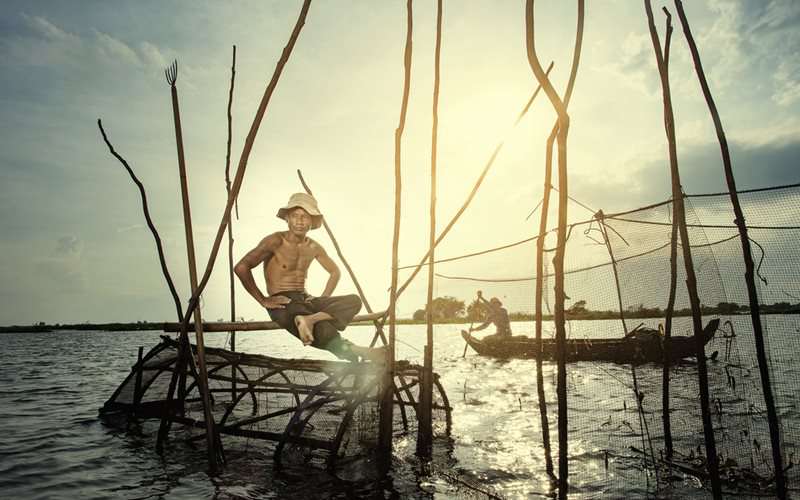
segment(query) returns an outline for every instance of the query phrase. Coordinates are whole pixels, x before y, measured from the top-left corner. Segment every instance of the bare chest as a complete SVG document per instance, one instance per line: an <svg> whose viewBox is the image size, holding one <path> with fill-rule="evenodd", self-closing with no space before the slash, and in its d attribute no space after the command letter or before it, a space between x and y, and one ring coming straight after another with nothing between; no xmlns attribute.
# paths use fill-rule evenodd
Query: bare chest
<svg viewBox="0 0 800 500"><path fill-rule="evenodd" d="M269 271L281 273L298 272L304 273L309 267L315 256L314 248L310 242L294 243L283 240L280 246L274 251L273 257L267 263L267 267Z"/></svg>

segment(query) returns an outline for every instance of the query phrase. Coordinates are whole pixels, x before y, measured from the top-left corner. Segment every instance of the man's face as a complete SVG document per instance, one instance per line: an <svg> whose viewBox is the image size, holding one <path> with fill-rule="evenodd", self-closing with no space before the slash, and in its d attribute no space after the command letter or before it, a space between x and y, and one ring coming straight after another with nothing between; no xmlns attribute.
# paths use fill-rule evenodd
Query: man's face
<svg viewBox="0 0 800 500"><path fill-rule="evenodd" d="M303 208L297 207L289 211L287 218L288 228L294 234L298 236L304 236L311 229L312 217Z"/></svg>

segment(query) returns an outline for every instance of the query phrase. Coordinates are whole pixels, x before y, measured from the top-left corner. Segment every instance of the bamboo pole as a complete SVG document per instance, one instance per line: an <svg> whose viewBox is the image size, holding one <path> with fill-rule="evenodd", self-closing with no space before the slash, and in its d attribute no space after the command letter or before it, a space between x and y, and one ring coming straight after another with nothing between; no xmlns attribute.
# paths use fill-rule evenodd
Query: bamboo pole
<svg viewBox="0 0 800 500"><path fill-rule="evenodd" d="M662 391L662 422L664 434L666 456L667 460L672 460L674 449L671 429L670 406L670 381L672 324L677 284L677 244L678 230L677 219L678 215L676 206L673 201L672 208L672 226L670 242L670 285L667 305L665 313L665 322L663 346Z"/></svg>
<svg viewBox="0 0 800 500"><path fill-rule="evenodd" d="M440 79L440 66L442 27L442 0L437 0L436 36L434 66L434 80L432 116L431 151L430 224L429 233L428 274L426 313L426 344L424 352L424 362L422 384L420 388L420 406L417 445L417 455L430 458L432 450L432 402L433 380L433 351L434 347L433 332L433 314L434 254L436 234L437 152L438 138L438 114Z"/></svg>
<svg viewBox="0 0 800 500"><path fill-rule="evenodd" d="M162 242L159 234L150 215L145 188L128 163L121 155L117 153L106 134L100 118L97 122L104 141L112 154L124 167L139 190L145 221L155 241L160 267L176 309L176 313L180 322L184 318L180 299L166 263ZM179 389L185 388L185 373L187 360L190 368L194 374L195 367L190 352L187 328L184 324L179 330L179 346L176 367L169 384L167 395L167 408L161 421L156 444L156 449L159 454L163 451L163 444L169 430L170 422L167 414L171 407L170 403L173 398L176 385L180 382ZM183 392L179 391L179 400L183 409Z"/></svg>
<svg viewBox="0 0 800 500"><path fill-rule="evenodd" d="M535 305L535 336L537 344L537 352L541 353L542 349L543 309L544 246L544 242L547 231L547 221L549 213L549 206L552 187L552 152L558 128L556 123L547 139L545 154L545 171L543 193L541 207L539 231L536 243L536 272ZM536 376L538 405L542 432L542 440L545 453L545 464L546 472L551 479L556 477L553 468L549 426L544 387L542 356L536 356Z"/></svg>
<svg viewBox="0 0 800 500"><path fill-rule="evenodd" d="M619 310L620 318L623 328L624 335L627 339L629 332L624 313L624 303L621 294L621 289L617 264L611 244L605 221L605 215L602 210L598 210L595 216L598 222L610 259L614 278ZM642 451L645 456L649 445L650 454L654 467L657 483L659 479L658 469L655 465L655 454L652 446L652 442L647 422L645 418L642 403L643 394L640 393L639 389L638 378L635 365L631 363L631 372L633 388L642 436ZM646 475L646 479L649 484L649 476Z"/></svg>
<svg viewBox="0 0 800 500"><path fill-rule="evenodd" d="M240 190L249 157L259 128L267 107L285 66L292 52L306 19L311 0L304 0L296 23L274 71L273 75L265 90L247 136L232 184L231 191L216 234L204 274L199 283L197 292L192 295L185 315L181 321L188 324L189 318L198 304L198 298L207 284L211 274L227 224L233 206Z"/></svg>
<svg viewBox="0 0 800 500"><path fill-rule="evenodd" d="M345 257L337 240L325 217L324 217L322 222L325 229L334 246L338 256L344 265L354 284L365 308L368 314L354 317L353 322L371 320L376 330L369 347L374 346L379 338L385 347L388 343L383 330L384 323L386 319L387 311L375 313L372 308L352 268ZM313 193L304 178L301 171L298 168L297 173L303 187L308 194L313 196ZM398 391L393 382L391 388L398 400L402 399ZM403 384L404 379L402 375L397 375ZM403 413L404 422L405 420L405 414ZM401 408L401 411L406 411Z"/></svg>
<svg viewBox="0 0 800 500"><path fill-rule="evenodd" d="M707 460L714 498L719 499L722 495L715 439L709 406L709 391L700 306L688 232L686 225L684 202L677 159L677 150L668 69L663 56L654 21L650 0L644 0L650 34L655 53L662 86L662 95L664 103L664 124L667 137L671 172L673 201L676 205L678 229L686 274L686 282L692 314L692 321L696 346L696 354L701 408ZM667 34L671 32L671 15L664 9L667 16Z"/></svg>
<svg viewBox="0 0 800 500"><path fill-rule="evenodd" d="M372 314L373 311L365 294L352 268L345 257L336 238L325 217L323 217L322 222L325 230L331 240L339 258L342 262L356 288L358 294L368 314ZM374 346L375 342L379 337L382 341L384 346L388 344L383 332L382 325L379 320L382 316L373 319L373 323L376 328L376 333L371 343L370 347ZM313 196L313 193L303 177L302 173L298 168L297 172L299 179L304 189L308 194Z"/></svg>
<svg viewBox="0 0 800 500"><path fill-rule="evenodd" d="M236 46L233 44L232 53L231 80L230 81L229 96L227 110L227 133L226 156L225 172L226 194L230 196L231 187L230 174L230 164L232 133L232 115L231 110L232 106L235 76L236 50ZM230 301L231 321L236 322L235 285L233 255L233 233L232 218L229 213L227 234L228 236L228 265L230 289ZM236 378L235 367L232 365L231 370L232 383L231 381L231 391L232 401L236 399ZM235 353L236 347L236 330L230 330L230 343L231 351Z"/></svg>
<svg viewBox="0 0 800 500"><path fill-rule="evenodd" d="M240 190L250 153L261 122L263 118L272 95L284 68L292 52L306 19L311 0L304 0L296 23L278 62L272 77L265 90L245 141L226 206L213 244L211 253L204 274L190 300L186 312L181 321L184 325L188 325L190 317L199 303L199 297L209 280L230 215L233 206Z"/></svg>
<svg viewBox="0 0 800 500"><path fill-rule="evenodd" d="M618 303L620 320L622 324L625 337L629 332L624 314L624 304L621 295L621 290L617 265L613 251L605 224L605 215L602 210L598 210L595 216L597 221L607 250L609 254L612 267L612 272L614 277L616 292Z"/></svg>
<svg viewBox="0 0 800 500"><path fill-rule="evenodd" d="M138 412L142 397L142 384L143 368L142 364L143 358L143 348L141 345L138 350L136 369L133 404L133 411L135 415Z"/></svg>
<svg viewBox="0 0 800 500"><path fill-rule="evenodd" d="M501 140L496 146L493 152L473 186L471 191L462 205L445 227L437 238L433 246L437 246L442 241L452 228L469 205L476 194L482 183L497 157L504 147L505 141ZM423 257L422 257L412 273L398 290L397 295L401 295L405 289L409 286L427 260L432 249L430 247ZM513 126L517 126L530 108L541 89L541 83L534 91L515 121ZM546 74L550 72L553 66L551 61Z"/></svg>
<svg viewBox="0 0 800 500"><path fill-rule="evenodd" d="M171 94L178 161L185 234L191 291L193 295L199 296L197 284L197 273L190 204L188 194L188 182L185 161L177 90L176 86L177 72L177 60L166 72ZM197 350L197 363L199 375L198 386L202 399L206 432L207 449L210 473L214 475L217 471L217 443L215 425L211 405L211 400L208 385L208 377L205 359L205 350L200 307L195 307L194 312L195 331Z"/></svg>
<svg viewBox="0 0 800 500"><path fill-rule="evenodd" d="M672 227L670 243L670 287L667 306L665 314L665 327L663 347L664 358L662 372L662 422L664 431L665 447L667 460L672 460L674 452L671 428L670 407L670 383L669 376L671 365L671 348L672 324L677 285L677 245L679 220L680 216L677 203L673 199L672 206ZM669 13L665 11L667 15L667 19L663 58L665 69L669 68L671 40L672 30Z"/></svg>
<svg viewBox="0 0 800 500"><path fill-rule="evenodd" d="M387 348L387 360L383 382L380 415L379 447L382 457L384 470L388 470L392 451L393 393L390 388L393 384L395 365L396 313L396 302L398 294L398 249L400 233L401 199L402 186L401 177L401 152L402 140L407 112L409 95L412 57L412 45L413 15L412 0L406 0L406 35L404 53L404 82L399 122L394 137L395 152L394 157L395 194L394 199L394 221L391 263L391 283L388 313L389 329L389 340Z"/></svg>
<svg viewBox="0 0 800 500"><path fill-rule="evenodd" d="M246 331L257 331L284 330L284 328L274 321L259 321L257 322L203 322L203 329L205 332ZM372 321L385 316L385 310L364 315L355 316L351 322ZM182 323L173 323L167 322L162 325L164 332L176 332L181 330ZM194 328L194 323L189 323L189 328Z"/></svg>
<svg viewBox="0 0 800 500"><path fill-rule="evenodd" d="M536 256L535 323L535 336L537 343L537 350L541 352L542 338L542 317L544 261L544 244L547 227L551 190L555 189L552 185L552 156L553 148L558 132L558 120L556 120L546 141L545 156L545 173L543 191L543 197L540 203L541 207L539 232L537 237ZM556 477L553 469L552 454L543 375L543 359L539 355L536 359L536 373L537 395L543 446L545 453L545 465L546 473L552 478ZM565 93L564 106L568 106L574 84L574 72L568 85ZM552 61L544 75L548 76L553 65Z"/></svg>
<svg viewBox="0 0 800 500"><path fill-rule="evenodd" d="M568 200L567 155L567 142L570 120L567 110L566 103L572 92L579 62L582 44L584 17L584 0L578 0L576 38L569 81L564 100L559 97L539 61L535 48L535 33L534 0L526 0L526 44L529 63L537 79L558 115L558 131L557 140L558 148L559 190L557 245L554 261L555 283L555 319L557 347L557 363L558 367L557 384L559 417L558 421L559 437L559 498L568 498L568 440L566 382L566 337L564 307L565 296L564 287L564 264Z"/></svg>
<svg viewBox="0 0 800 500"><path fill-rule="evenodd" d="M754 266L745 218L739 201L726 137L717 108L704 73L700 56L681 2L676 0L675 4L691 54L700 85L714 123L723 161L723 167L729 194L739 232L745 269L745 280L747 286L751 320L753 325L755 345L767 414L775 472L776 493L781 500L787 497L786 485L781 448L779 423L772 390L760 314L760 305L754 277Z"/></svg>

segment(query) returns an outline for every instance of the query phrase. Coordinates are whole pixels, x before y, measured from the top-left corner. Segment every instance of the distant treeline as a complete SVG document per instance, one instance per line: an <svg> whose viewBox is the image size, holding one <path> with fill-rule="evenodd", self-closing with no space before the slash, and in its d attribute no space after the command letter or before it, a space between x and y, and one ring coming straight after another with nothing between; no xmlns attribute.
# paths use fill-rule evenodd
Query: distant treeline
<svg viewBox="0 0 800 500"><path fill-rule="evenodd" d="M31 325L16 325L0 327L0 333L50 332L55 331L79 330L86 331L126 331L163 330L164 322L156 322L139 321L131 323L91 323L69 324L55 324L51 325L41 322Z"/></svg>
<svg viewBox="0 0 800 500"><path fill-rule="evenodd" d="M41 322L31 325L0 326L0 333L50 332L62 330L127 331L163 330L163 322L138 321L130 323L112 323L48 324ZM465 309L463 302L451 297L435 298L436 307L433 321L438 324L480 322L485 320L485 311L474 303ZM610 310L595 311L585 308L586 302L580 299L565 312L566 320L594 320L619 318L619 312ZM714 306L701 305L702 315L733 315L749 313L749 306L728 302L721 302ZM665 311L657 307L649 308L641 305L629 307L625 310L625 317L630 319L649 318L665 318ZM761 314L800 314L800 303L779 302L771 304L761 304ZM425 324L425 310L417 310L411 319L397 319L397 324ZM508 317L513 321L533 321L535 315L525 312L511 312ZM674 310L673 317L691 316L691 310L687 308ZM543 320L553 320L552 314L543 314Z"/></svg>
<svg viewBox="0 0 800 500"><path fill-rule="evenodd" d="M435 323L452 323L481 322L485 320L486 314L485 307L474 300L470 305L465 307L465 303L453 297L446 296L433 299L433 315ZM618 319L620 315L617 310L596 310L586 309L586 300L578 300L564 312L567 320L585 320ZM714 306L701 305L701 311L703 315L733 315L749 313L749 305L742 305L732 302L721 302ZM628 307L624 312L626 318L634 319L645 318L662 318L666 317L666 312L658 307L648 307L641 304ZM761 314L800 314L800 303L794 304L787 302L779 302L772 304L761 304ZM415 312L412 319L397 321L402 324L416 324L425 322L426 310L423 308ZM516 311L509 313L509 318L513 321L532 321L534 317L533 313ZM691 308L683 308L673 311L673 317L680 317L691 316ZM552 314L543 314L543 320L553 320Z"/></svg>

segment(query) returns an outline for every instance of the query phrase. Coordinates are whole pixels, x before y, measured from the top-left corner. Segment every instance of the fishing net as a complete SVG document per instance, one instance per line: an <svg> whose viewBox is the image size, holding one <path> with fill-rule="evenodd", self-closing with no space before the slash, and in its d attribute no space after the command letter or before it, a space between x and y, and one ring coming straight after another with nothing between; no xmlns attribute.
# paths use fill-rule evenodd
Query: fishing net
<svg viewBox="0 0 800 500"><path fill-rule="evenodd" d="M622 484L643 485L643 492L673 487L677 484L707 485L707 464L700 401L700 383L708 388L710 414L724 491L736 493L769 492L775 472L745 280L741 244L728 193L685 196L686 220L704 327L720 320L713 337L705 346L707 377L703 381L694 355L672 361L666 385L662 358L644 360L582 361L567 364L570 484L604 490ZM566 327L567 340L621 339L632 330L651 329L661 350L671 286L672 201L668 201L635 210L595 217L569 225L565 259ZM800 347L800 269L800 228L795 220L800 202L800 185L740 192L753 252L770 382L780 422L780 442L789 485L797 485L797 470L792 466L800 432L796 424L798 399L793 387L799 371L793 357ZM536 237L456 256L437 249L437 294L458 297L474 308L475 291L480 289L485 297L498 297L511 316L513 334L534 337L534 313ZM693 336L683 251L677 240L672 338ZM546 394L554 458L558 455L555 362L545 361ZM552 267L544 265L543 337L553 339L552 305L554 301ZM549 231L545 241L545 265L553 259L556 233ZM668 453L666 426L671 432L673 454ZM664 404L669 404L669 419L664 419ZM531 380L536 371L531 361Z"/></svg>
<svg viewBox="0 0 800 500"><path fill-rule="evenodd" d="M248 447L263 443L276 443L274 457L277 465L330 468L346 461L370 456L378 442L379 398L383 368L380 364L300 359L285 359L242 353L207 347L205 353L212 412L217 430L221 434L243 438L243 444ZM178 342L164 336L162 341L133 366L130 374L100 410L101 415L111 418L115 413L159 420L171 407L174 420L190 440L202 439L205 431L202 401L194 372L188 367L183 370L186 380L184 398L176 390L173 401L168 402L168 391L175 372L182 372L178 364ZM394 429L400 434L416 428L416 415L421 367L402 361L397 363L393 392L395 396ZM433 416L435 435L445 436L450 430L450 405L435 374ZM237 445L236 441L226 439L226 445Z"/></svg>

